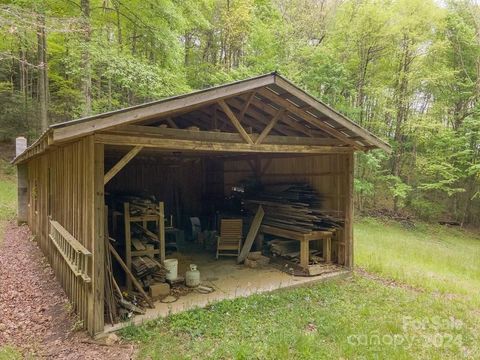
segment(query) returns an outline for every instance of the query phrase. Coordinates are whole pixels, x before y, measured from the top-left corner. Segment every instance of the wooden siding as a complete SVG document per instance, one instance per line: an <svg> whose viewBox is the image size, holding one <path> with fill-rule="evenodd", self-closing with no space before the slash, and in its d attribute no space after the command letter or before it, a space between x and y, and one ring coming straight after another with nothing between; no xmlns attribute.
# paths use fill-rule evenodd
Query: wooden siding
<svg viewBox="0 0 480 360"><path fill-rule="evenodd" d="M94 148L93 137L90 136L69 144L56 148L30 160L27 165L28 169L28 223L41 249L50 263L58 280L64 288L75 311L83 322L85 327L92 335L103 331L103 293L97 291L96 302L94 296L94 289L98 290L99 284L103 285L103 279L97 278L102 275L97 270L97 277L93 274L100 264L103 268L103 253L95 253L95 232L96 228L103 225L94 223L96 213L94 199ZM89 284L75 275L49 237L49 228L50 220L56 221L70 234L92 254L93 260L89 264L87 273L92 280ZM103 157L100 164L103 186ZM100 318L98 314L99 306L102 313ZM103 192L99 195L103 197Z"/></svg>
<svg viewBox="0 0 480 360"><path fill-rule="evenodd" d="M202 210L202 195L205 191L204 172L204 162L199 158L186 158L182 159L166 158L160 156L153 158L135 158L124 167L116 176L111 179L106 186L106 193L149 194L153 194L160 201L164 202L166 216L175 215L175 218L185 216L197 216ZM117 161L107 160L106 169L112 167ZM177 208L176 203L182 209L181 214L174 214L173 211Z"/></svg>

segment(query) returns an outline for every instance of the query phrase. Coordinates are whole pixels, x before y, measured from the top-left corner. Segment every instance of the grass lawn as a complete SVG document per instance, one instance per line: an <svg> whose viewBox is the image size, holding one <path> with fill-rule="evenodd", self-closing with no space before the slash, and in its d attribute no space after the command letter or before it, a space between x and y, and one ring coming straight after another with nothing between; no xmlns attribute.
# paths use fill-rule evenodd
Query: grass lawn
<svg viewBox="0 0 480 360"><path fill-rule="evenodd" d="M438 226L420 224L413 230L404 229L401 225L372 219L360 219L356 225L356 264L375 276L364 276L359 271L350 279L321 284L314 287L288 290L217 303L206 309L198 309L151 322L139 327L129 327L121 333L125 338L139 342L139 359L256 359L318 359L325 358L348 359L435 359L480 358L480 343L479 260L480 242L478 238L464 231L448 229Z"/></svg>
<svg viewBox="0 0 480 360"><path fill-rule="evenodd" d="M480 236L457 228L447 228L443 226L418 223L413 229L406 229L398 223L392 222L383 222L369 217L356 222L355 228L356 241L355 252L355 260L358 265L371 272L425 289L443 293L462 294L478 298L480 291Z"/></svg>
<svg viewBox="0 0 480 360"><path fill-rule="evenodd" d="M15 217L16 213L16 206L17 194L14 169L12 165L0 158L0 244L3 239L3 233L5 226L7 222Z"/></svg>

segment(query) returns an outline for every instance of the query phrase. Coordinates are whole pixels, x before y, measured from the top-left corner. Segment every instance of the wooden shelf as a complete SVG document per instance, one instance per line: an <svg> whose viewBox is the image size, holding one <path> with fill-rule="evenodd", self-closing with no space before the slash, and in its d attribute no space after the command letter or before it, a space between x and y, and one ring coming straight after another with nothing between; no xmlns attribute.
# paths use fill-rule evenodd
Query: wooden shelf
<svg viewBox="0 0 480 360"><path fill-rule="evenodd" d="M126 265L131 272L132 268L132 256L139 256L158 255L162 264L165 262L165 234L164 211L164 203L159 201L158 208L158 215L151 214L138 216L130 216L130 204L126 201L124 204L124 210L125 242L125 261ZM158 247L153 249L137 251L139 250L132 250L131 223L142 222L142 226L147 229L148 222L154 222L158 224L158 234L156 234L159 240ZM130 291L132 284L129 278L127 278L127 287Z"/></svg>
<svg viewBox="0 0 480 360"><path fill-rule="evenodd" d="M155 222L159 221L159 219L160 215L155 215L151 214L153 215L134 216L130 216L129 221L132 222L136 222L151 221L155 221Z"/></svg>

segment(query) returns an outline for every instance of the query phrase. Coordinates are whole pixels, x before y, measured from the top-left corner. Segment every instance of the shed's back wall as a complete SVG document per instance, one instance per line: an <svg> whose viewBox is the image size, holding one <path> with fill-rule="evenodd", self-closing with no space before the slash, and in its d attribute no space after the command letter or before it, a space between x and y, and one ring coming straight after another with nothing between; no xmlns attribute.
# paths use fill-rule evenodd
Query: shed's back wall
<svg viewBox="0 0 480 360"><path fill-rule="evenodd" d="M106 193L127 193L133 195L139 195L143 194L154 195L158 201L163 201L165 204L165 211L166 215L184 216L195 215L201 213L201 201L205 183L204 172L204 165L200 158L194 159L172 159L160 157L149 159L137 158L128 163L106 186ZM111 167L117 162L106 158L106 169ZM177 214L177 208L180 208L181 214Z"/></svg>

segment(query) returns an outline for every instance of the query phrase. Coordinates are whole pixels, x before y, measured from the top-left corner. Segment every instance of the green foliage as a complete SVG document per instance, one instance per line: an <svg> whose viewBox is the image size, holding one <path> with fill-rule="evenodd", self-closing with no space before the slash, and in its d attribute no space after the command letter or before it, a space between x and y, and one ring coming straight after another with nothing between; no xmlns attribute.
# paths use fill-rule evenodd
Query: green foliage
<svg viewBox="0 0 480 360"><path fill-rule="evenodd" d="M389 189L393 198L400 202L400 207L403 207L405 205L405 201L412 190L412 187L404 182L402 180L399 176L388 175L383 178L387 183L389 185Z"/></svg>
<svg viewBox="0 0 480 360"><path fill-rule="evenodd" d="M390 158L375 152L359 156L356 171L357 204L360 208L380 206L387 207L416 206L415 212L430 213L414 199L433 199L453 217L466 223L479 224L480 204L479 192L480 73L477 65L480 61L479 23L480 7L474 1L374 0L321 1L315 0L130 0L90 0L89 18L82 17L81 7L72 2L22 0L4 2L0 17L0 102L3 106L0 115L0 137L7 139L24 134L31 140L40 134L40 108L39 80L43 65L38 63L39 54L40 13L45 15L48 86L48 118L51 123L116 109L277 70L317 97L392 144L395 152Z"/></svg>
<svg viewBox="0 0 480 360"><path fill-rule="evenodd" d="M426 221L433 221L441 216L445 209L442 205L435 201L430 200L420 197L412 197L408 205L414 214L419 218Z"/></svg>
<svg viewBox="0 0 480 360"><path fill-rule="evenodd" d="M12 165L0 158L0 223L13 219L16 214L16 199L17 201L16 185L14 177L15 173L15 169ZM3 234L1 230L2 226L0 224L0 239Z"/></svg>

